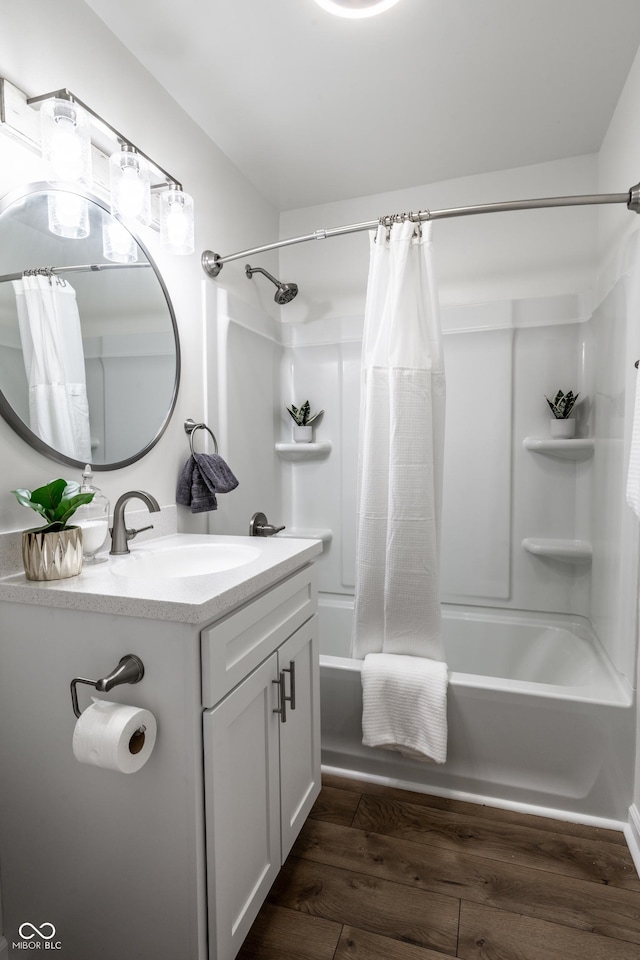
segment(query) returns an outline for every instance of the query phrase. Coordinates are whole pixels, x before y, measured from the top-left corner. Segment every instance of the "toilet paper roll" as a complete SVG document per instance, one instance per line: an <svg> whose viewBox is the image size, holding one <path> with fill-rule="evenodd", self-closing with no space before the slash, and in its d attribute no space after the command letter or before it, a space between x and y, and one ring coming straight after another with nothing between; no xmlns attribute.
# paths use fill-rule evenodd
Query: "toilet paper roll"
<svg viewBox="0 0 640 960"><path fill-rule="evenodd" d="M146 709L92 698L94 703L84 711L76 723L73 736L73 752L79 762L128 773L135 773L147 762L155 745L157 726L154 715Z"/></svg>

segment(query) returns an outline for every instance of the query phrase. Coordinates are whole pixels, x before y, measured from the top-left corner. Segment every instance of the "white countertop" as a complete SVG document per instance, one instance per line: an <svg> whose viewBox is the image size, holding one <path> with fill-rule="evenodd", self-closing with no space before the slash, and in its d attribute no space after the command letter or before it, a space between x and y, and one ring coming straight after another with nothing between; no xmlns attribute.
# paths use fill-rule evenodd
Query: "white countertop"
<svg viewBox="0 0 640 960"><path fill-rule="evenodd" d="M224 571L193 576L149 579L116 575L111 565L127 563L127 557L109 557L108 561L100 564L85 564L80 575L62 580L41 582L29 581L22 572L0 578L0 601L12 602L197 624L204 624L218 618L271 586L305 565L322 552L322 541L309 539L215 536L192 534L175 534L136 545L130 544L130 553L139 555L167 547L210 542L250 546L259 550L259 556L247 563Z"/></svg>

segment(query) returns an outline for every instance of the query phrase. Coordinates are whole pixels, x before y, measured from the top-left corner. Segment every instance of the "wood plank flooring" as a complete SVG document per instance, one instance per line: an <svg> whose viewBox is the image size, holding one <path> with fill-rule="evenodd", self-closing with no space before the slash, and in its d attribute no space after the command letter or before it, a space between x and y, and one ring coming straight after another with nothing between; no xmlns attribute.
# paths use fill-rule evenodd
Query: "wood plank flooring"
<svg viewBox="0 0 640 960"><path fill-rule="evenodd" d="M537 817L325 775L321 793L238 956L238 960L444 960L447 956L471 960L640 960L640 882L622 833Z"/></svg>

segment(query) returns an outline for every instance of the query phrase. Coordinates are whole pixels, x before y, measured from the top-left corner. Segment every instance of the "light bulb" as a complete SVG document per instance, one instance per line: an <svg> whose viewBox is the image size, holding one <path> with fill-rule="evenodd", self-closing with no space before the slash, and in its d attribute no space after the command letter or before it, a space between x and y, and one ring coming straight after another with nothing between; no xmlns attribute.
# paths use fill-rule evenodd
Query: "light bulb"
<svg viewBox="0 0 640 960"><path fill-rule="evenodd" d="M54 98L43 102L41 109L41 132L43 157L48 166L48 179L91 184L91 153L90 126L87 114L72 101Z"/></svg>
<svg viewBox="0 0 640 960"><path fill-rule="evenodd" d="M110 187L112 212L124 219L135 219L145 224L151 221L150 200L150 176L148 163L126 143L119 152L113 154L110 159Z"/></svg>
<svg viewBox="0 0 640 960"><path fill-rule="evenodd" d="M382 13L386 11L396 4L399 0L314 0L318 5L331 14L345 18L351 18L353 19L371 17Z"/></svg>
<svg viewBox="0 0 640 960"><path fill-rule="evenodd" d="M160 194L160 226L162 247L168 252L179 255L187 255L194 252L194 225L193 202L192 198L175 185L170 185L169 189Z"/></svg>

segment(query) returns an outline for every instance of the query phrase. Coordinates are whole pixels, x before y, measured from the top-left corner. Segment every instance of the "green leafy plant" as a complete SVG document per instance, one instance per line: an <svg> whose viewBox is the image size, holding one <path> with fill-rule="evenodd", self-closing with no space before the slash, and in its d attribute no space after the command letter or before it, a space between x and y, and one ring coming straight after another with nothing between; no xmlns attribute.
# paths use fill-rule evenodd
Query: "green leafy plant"
<svg viewBox="0 0 640 960"><path fill-rule="evenodd" d="M559 389L552 402L545 394L545 397L555 419L567 419L570 415L579 395L577 392L575 396L571 390L565 394Z"/></svg>
<svg viewBox="0 0 640 960"><path fill-rule="evenodd" d="M43 532L57 532L69 528L68 521L79 506L89 503L94 497L94 492L81 493L79 483L62 479L56 479L32 491L22 488L11 491L16 497L19 503L36 511L48 522L37 530Z"/></svg>
<svg viewBox="0 0 640 960"><path fill-rule="evenodd" d="M310 425L319 417L324 413L323 409L312 415L311 412L310 403L307 399L299 409L293 404L289 407L286 408L288 412L298 426L305 426Z"/></svg>

